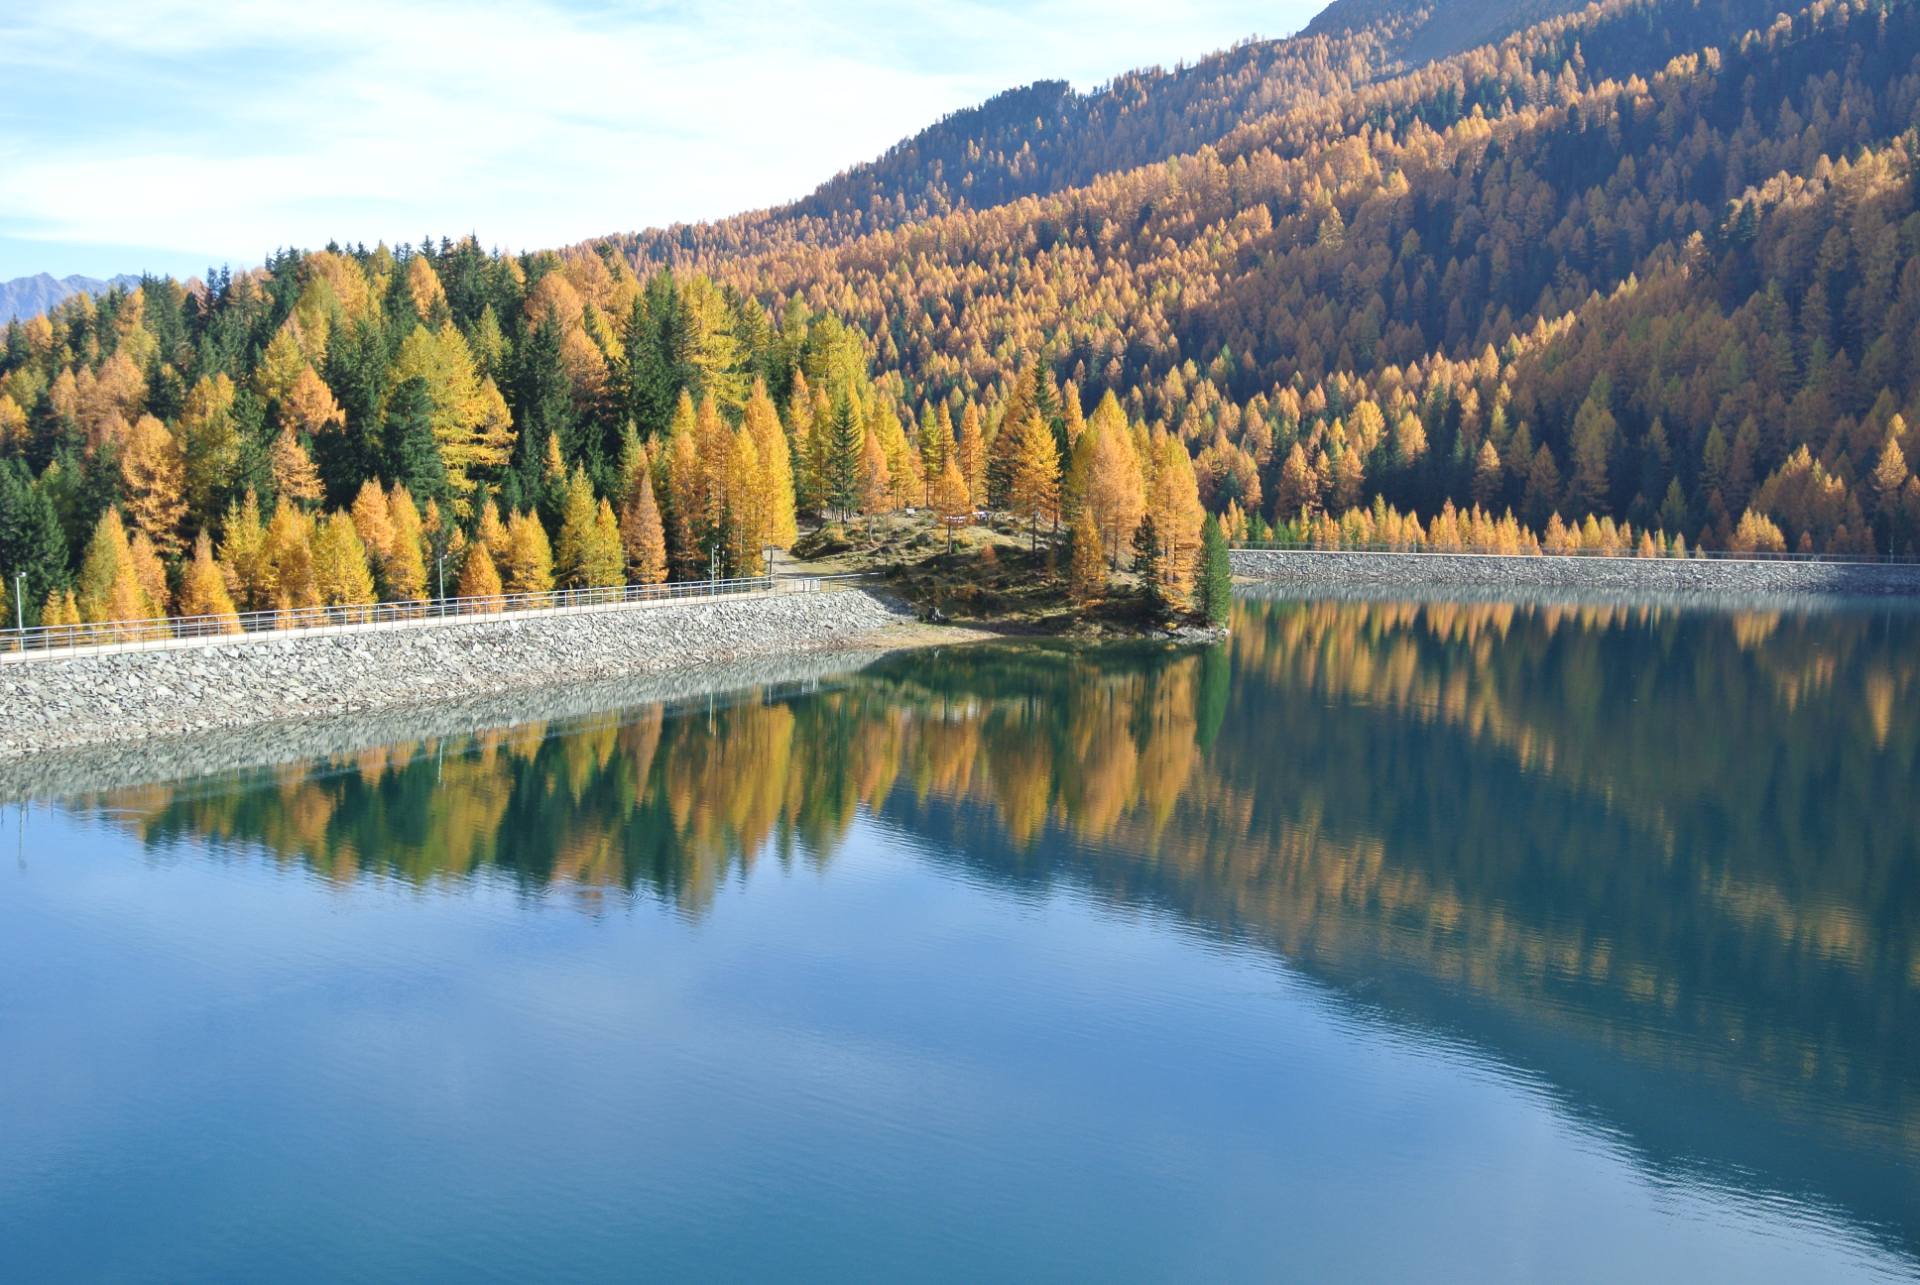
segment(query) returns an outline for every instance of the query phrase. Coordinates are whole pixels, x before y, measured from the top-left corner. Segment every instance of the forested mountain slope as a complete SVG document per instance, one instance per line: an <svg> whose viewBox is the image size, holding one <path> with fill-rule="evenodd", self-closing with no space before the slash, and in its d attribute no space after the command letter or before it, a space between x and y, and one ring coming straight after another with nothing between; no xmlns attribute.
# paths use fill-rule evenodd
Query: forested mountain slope
<svg viewBox="0 0 1920 1285"><path fill-rule="evenodd" d="M1920 485L1907 468L1920 418L1919 0L1823 0L1782 14L1775 0L1608 0L1433 63L1403 67L1408 36L1461 11L1364 10L1366 32L1236 48L1185 71L1143 74L1081 100L1043 87L946 123L796 209L526 255L489 254L473 242L278 251L261 270L185 284L153 279L7 326L0 356L0 572L26 574L26 612L56 619L424 597L437 561L467 594L747 569L804 520L911 507L964 516L988 506L1048 531L1086 518L1112 561L1132 553L1170 604L1190 591L1203 505L1240 536L1485 548L1913 550L1920 532Z"/></svg>
<svg viewBox="0 0 1920 1285"><path fill-rule="evenodd" d="M1396 32L1391 44L1398 63L1418 65L1501 39L1528 25L1584 8L1587 0L1506 0L1502 3L1481 3L1473 0L1351 0L1334 0L1303 30L1303 36L1337 36L1387 24Z"/></svg>
<svg viewBox="0 0 1920 1285"><path fill-rule="evenodd" d="M1090 398L1113 388L1136 414L1176 424L1230 497L1281 516L1374 489L1428 512L1443 498L1511 503L1541 523L1555 509L1635 517L1720 542L1772 472L1792 465L1779 490L1826 496L1820 516L1780 511L1789 542L1854 539L1903 466L1873 482L1895 414L1903 453L1915 406L1912 146L1920 38L1912 3L1820 4L1787 16L1772 2L1612 3L1347 95L1312 100L1249 124L1193 155L1104 177L1080 188L824 246L798 243L745 257L698 246L665 257L745 289L835 308L878 336L878 364L901 372L907 396L987 391L1031 354ZM1280 478L1295 441L1312 476Z"/></svg>
<svg viewBox="0 0 1920 1285"><path fill-rule="evenodd" d="M1427 5L1371 0L1363 5L1335 4L1296 38L1245 41L1186 66L1132 70L1082 95L1062 81L1045 81L1007 91L980 105L950 115L869 163L856 166L788 205L703 225L682 225L638 235L642 256L658 258L678 243L696 241L738 251L795 239L818 245L964 209L982 209L1087 183L1106 173L1161 161L1218 141L1242 125L1305 101L1333 98L1394 72L1507 34L1544 15L1576 7L1570 0L1443 0Z"/></svg>

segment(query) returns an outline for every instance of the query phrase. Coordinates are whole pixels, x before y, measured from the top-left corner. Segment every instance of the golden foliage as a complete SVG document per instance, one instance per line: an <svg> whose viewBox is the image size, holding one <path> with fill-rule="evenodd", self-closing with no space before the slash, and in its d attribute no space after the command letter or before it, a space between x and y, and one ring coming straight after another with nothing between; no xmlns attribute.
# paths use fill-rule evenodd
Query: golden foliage
<svg viewBox="0 0 1920 1285"><path fill-rule="evenodd" d="M122 479L125 485L128 515L136 529L145 534L164 557L175 557L184 547L181 527L187 513L185 455L177 438L155 416L143 415L134 425L121 458Z"/></svg>

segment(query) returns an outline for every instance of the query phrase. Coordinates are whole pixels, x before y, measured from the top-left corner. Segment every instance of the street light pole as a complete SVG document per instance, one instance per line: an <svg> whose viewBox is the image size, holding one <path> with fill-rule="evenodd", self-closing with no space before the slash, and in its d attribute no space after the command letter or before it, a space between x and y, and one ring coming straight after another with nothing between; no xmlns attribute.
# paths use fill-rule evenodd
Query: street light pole
<svg viewBox="0 0 1920 1285"><path fill-rule="evenodd" d="M16 628L23 636L24 632L24 605L23 601L24 589L24 572L19 570L16 574Z"/></svg>

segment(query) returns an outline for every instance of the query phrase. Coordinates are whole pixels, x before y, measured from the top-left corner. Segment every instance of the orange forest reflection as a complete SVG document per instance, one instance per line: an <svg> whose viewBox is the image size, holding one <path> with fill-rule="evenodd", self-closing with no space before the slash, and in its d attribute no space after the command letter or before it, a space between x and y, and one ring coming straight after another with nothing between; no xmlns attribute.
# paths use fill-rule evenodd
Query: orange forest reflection
<svg viewBox="0 0 1920 1285"><path fill-rule="evenodd" d="M1243 601L1230 645L1208 651L991 646L903 656L806 695L739 694L718 702L399 746L223 784L131 789L87 801L86 809L157 844L186 835L254 846L343 882L371 874L435 884L487 872L594 904L635 889L703 914L724 881L761 861L829 863L863 809L913 833L934 857L1011 884L1069 883L1264 946L1331 984L1485 1042L1566 1040L1582 1051L1556 1080L1578 1082L1593 1058L1682 1077L1721 1110L1761 1106L1812 1152L1738 1157L1752 1172L1787 1171L1851 1204L1904 1200L1913 1179L1871 1195L1860 1147L1899 1171L1920 1164L1920 831L1912 789L1920 774L1920 621L1901 613L1723 614L1642 608L1266 601ZM1821 1136L1853 1148L1851 1164L1823 1158ZM1655 1154L1661 1129L1645 1121L1633 1132ZM1513 1055L1534 1064L1557 1055L1531 1046Z"/></svg>

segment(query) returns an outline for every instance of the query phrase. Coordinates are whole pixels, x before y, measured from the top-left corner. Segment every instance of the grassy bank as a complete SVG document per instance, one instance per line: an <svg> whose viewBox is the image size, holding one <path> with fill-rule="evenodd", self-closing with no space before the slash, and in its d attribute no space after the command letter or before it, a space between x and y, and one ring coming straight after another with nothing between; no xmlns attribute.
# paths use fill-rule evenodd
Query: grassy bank
<svg viewBox="0 0 1920 1285"><path fill-rule="evenodd" d="M1089 601L1075 601L1069 586L1070 544L1063 533L1029 531L1009 520L980 523L949 533L922 514L901 513L847 523L828 523L804 534L777 568L784 574L868 574L909 604L920 619L1006 634L1097 638L1181 635L1198 631L1189 617L1168 611L1125 563L1118 569L1109 566L1104 591Z"/></svg>

